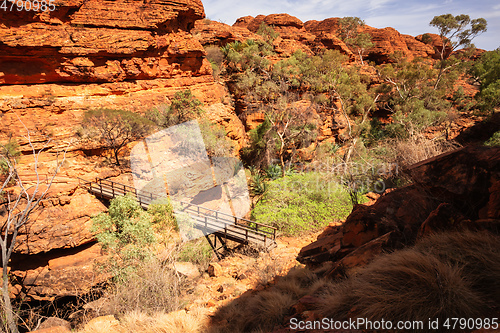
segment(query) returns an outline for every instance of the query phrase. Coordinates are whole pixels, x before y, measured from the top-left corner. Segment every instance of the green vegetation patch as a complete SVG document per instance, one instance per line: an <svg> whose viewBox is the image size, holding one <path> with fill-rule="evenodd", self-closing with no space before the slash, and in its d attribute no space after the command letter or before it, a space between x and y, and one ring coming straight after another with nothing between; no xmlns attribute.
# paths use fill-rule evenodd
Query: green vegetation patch
<svg viewBox="0 0 500 333"><path fill-rule="evenodd" d="M498 131L494 133L490 139L488 139L485 143L486 146L496 147L500 147L500 131Z"/></svg>
<svg viewBox="0 0 500 333"><path fill-rule="evenodd" d="M252 212L252 217L257 222L271 225L278 228L284 235L296 235L304 231L321 229L330 222L344 220L352 210L352 204L347 190L334 180L333 175L321 173L306 173L302 174L295 174L269 182L266 194L257 204Z"/></svg>

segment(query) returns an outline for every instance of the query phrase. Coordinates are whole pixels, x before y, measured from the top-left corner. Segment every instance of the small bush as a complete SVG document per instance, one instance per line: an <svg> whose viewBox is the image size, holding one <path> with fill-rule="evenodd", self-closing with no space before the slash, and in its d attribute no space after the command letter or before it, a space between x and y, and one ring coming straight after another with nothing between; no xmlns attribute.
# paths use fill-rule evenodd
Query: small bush
<svg viewBox="0 0 500 333"><path fill-rule="evenodd" d="M267 190L268 187L264 177L258 172L256 172L251 175L250 189L252 194L255 195L260 195L264 194Z"/></svg>
<svg viewBox="0 0 500 333"><path fill-rule="evenodd" d="M158 259L151 257L138 266L136 270L127 274L126 278L113 286L108 296L110 309L115 314L123 314L137 311L151 315L160 312L168 312L180 309L183 304L180 295L184 281L170 266L173 262L162 263Z"/></svg>
<svg viewBox="0 0 500 333"><path fill-rule="evenodd" d="M498 131L494 133L491 138L487 140L484 144L487 146L496 147L500 147L500 131Z"/></svg>
<svg viewBox="0 0 500 333"><path fill-rule="evenodd" d="M282 175L282 171L281 166L276 164L271 164L273 165L268 166L265 171L266 177L267 178L270 180L275 180L281 177Z"/></svg>
<svg viewBox="0 0 500 333"><path fill-rule="evenodd" d="M262 22L259 27L256 33L264 38L265 41L271 44L274 40L280 36L281 35L272 28L274 27L269 26L263 22Z"/></svg>
<svg viewBox="0 0 500 333"><path fill-rule="evenodd" d="M179 253L179 260L193 263L198 265L205 269L213 258L214 254L213 250L205 238L199 238L194 240L184 243Z"/></svg>
<svg viewBox="0 0 500 333"><path fill-rule="evenodd" d="M167 127L175 125L198 118L205 112L202 108L203 103L195 97L189 89L175 93L171 100L171 105L162 105L148 112L147 117L149 119L157 125L161 127Z"/></svg>
<svg viewBox="0 0 500 333"><path fill-rule="evenodd" d="M11 165L17 162L21 154L18 143L14 140L10 139L6 144L0 144L0 175L9 173L9 162Z"/></svg>
<svg viewBox="0 0 500 333"><path fill-rule="evenodd" d="M352 209L352 205L350 201L348 192L331 177L327 174L315 173L305 173L292 175L269 182L267 191L262 200L258 202L252 213L252 217L258 222L272 225L286 235L295 235L308 230L317 230L331 222L345 219Z"/></svg>

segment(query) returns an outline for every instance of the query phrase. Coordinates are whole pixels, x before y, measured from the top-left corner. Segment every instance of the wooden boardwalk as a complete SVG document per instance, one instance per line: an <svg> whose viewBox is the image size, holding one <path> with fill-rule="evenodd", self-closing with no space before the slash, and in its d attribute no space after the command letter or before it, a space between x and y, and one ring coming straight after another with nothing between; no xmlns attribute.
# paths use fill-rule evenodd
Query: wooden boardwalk
<svg viewBox="0 0 500 333"><path fill-rule="evenodd" d="M213 210L197 205L185 202L180 202L180 206L176 208L175 213L187 213L194 222L193 228L201 230L218 256L220 248L217 248L217 238L221 244L221 248L226 248L226 242L229 240L242 244L246 244L258 248L271 249L276 246L276 228L245 219ZM79 178L81 185L97 197L109 200L118 196L122 196L128 193L133 193L141 206L145 209L154 201L159 199L166 198L166 196L161 196L150 192L138 191L133 187L108 180L99 178L94 181L90 181ZM209 235L213 235L213 241L208 237Z"/></svg>

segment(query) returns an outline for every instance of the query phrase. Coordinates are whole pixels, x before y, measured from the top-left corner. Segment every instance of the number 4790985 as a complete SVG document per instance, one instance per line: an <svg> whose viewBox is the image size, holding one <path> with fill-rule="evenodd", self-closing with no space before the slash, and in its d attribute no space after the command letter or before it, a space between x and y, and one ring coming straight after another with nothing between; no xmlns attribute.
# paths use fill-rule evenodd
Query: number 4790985
<svg viewBox="0 0 500 333"><path fill-rule="evenodd" d="M41 11L43 12L48 10L53 12L56 8L54 4L54 0L24 0L26 1L20 0L3 0L0 6L0 10L7 11Z"/></svg>

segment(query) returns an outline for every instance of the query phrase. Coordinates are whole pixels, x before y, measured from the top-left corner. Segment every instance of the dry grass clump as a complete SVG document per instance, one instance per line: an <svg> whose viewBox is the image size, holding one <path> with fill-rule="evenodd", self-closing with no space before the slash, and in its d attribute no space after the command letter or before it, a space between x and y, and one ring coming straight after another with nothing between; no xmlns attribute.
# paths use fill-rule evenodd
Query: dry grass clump
<svg viewBox="0 0 500 333"><path fill-rule="evenodd" d="M428 318L439 319L441 323L447 318L479 318L495 314L498 300L500 273L500 252L497 247L500 237L486 233L457 232L432 235L412 248L399 251L379 257L363 269L356 275L345 281L324 286L315 293L322 298L317 308L321 315L334 319L365 318L372 320L411 321L420 320L427 324Z"/></svg>
<svg viewBox="0 0 500 333"><path fill-rule="evenodd" d="M107 297L109 299L108 304L109 311L113 314L123 314L136 311L151 314L158 312L168 312L177 310L181 307L182 303L180 295L182 289L183 279L174 270L169 267L168 263L163 263L156 258L150 258L134 271L129 272L125 279L115 284Z"/></svg>
<svg viewBox="0 0 500 333"><path fill-rule="evenodd" d="M305 268L292 268L287 275L276 279L276 283L271 287L261 292L247 292L234 301L219 309L215 315L211 326L209 330L211 333L255 332L267 332L273 329L276 325L280 325L289 313L291 308L298 300L309 292L310 288L317 280L316 275Z"/></svg>
<svg viewBox="0 0 500 333"><path fill-rule="evenodd" d="M459 144L449 141L428 139L421 134L405 140L396 140L392 143L393 151L395 155L395 161L400 168L405 168L419 162L452 150L459 148Z"/></svg>
<svg viewBox="0 0 500 333"><path fill-rule="evenodd" d="M488 232L481 232L463 231L457 232L441 233L423 240L415 246L415 250L419 251L425 254L430 253L438 258L442 261L462 268L463 277L470 283L475 292L479 293L485 301L500 301L500 237Z"/></svg>
<svg viewBox="0 0 500 333"><path fill-rule="evenodd" d="M474 293L470 285L463 279L459 268L451 266L442 262L432 255L423 254L413 250L404 250L381 257L365 268L360 274L345 282L332 288L322 300L320 306L321 313L327 317L347 319L354 316L376 320L427 320L431 318L446 318L451 317L474 318L480 316L483 304L479 296Z"/></svg>

